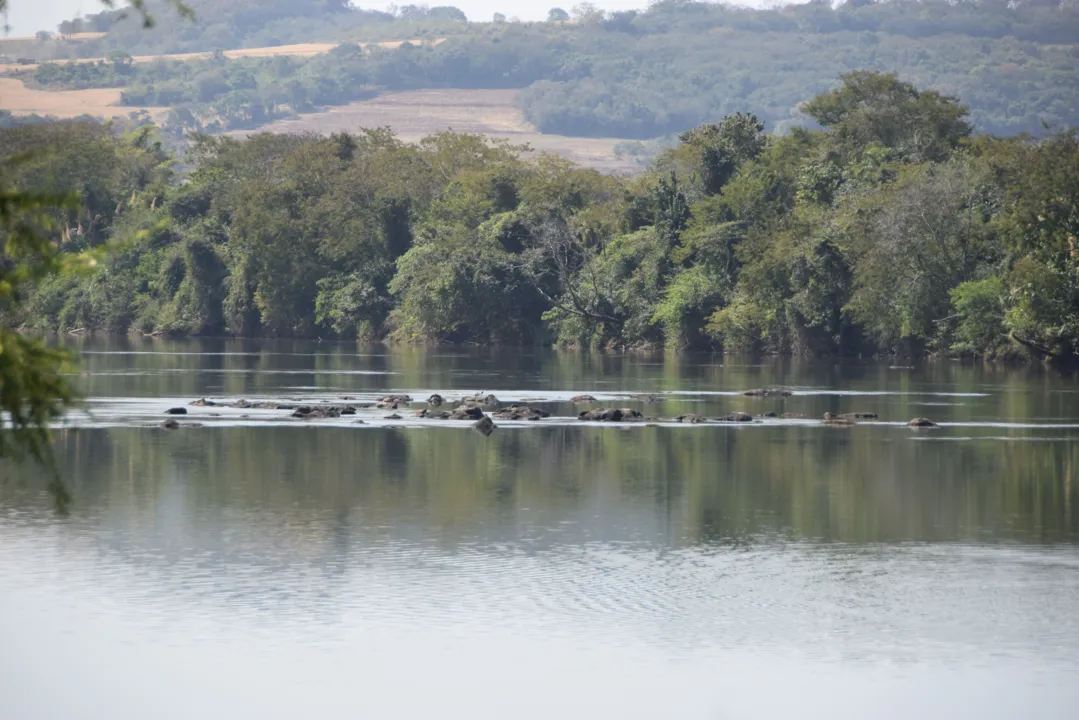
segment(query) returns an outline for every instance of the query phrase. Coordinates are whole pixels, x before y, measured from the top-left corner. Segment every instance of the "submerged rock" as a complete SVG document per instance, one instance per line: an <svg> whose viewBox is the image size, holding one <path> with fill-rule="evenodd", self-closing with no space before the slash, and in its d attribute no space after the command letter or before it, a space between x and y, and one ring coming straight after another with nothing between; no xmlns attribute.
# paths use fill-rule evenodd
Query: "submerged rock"
<svg viewBox="0 0 1079 720"><path fill-rule="evenodd" d="M851 420L874 420L880 418L876 413L866 412L855 412L853 413L844 413L839 415L839 418Z"/></svg>
<svg viewBox="0 0 1079 720"><path fill-rule="evenodd" d="M763 412L760 417L773 419L778 417L777 413L773 411Z"/></svg>
<svg viewBox="0 0 1079 720"><path fill-rule="evenodd" d="M597 422L629 422L642 421L645 417L637 410L625 408L614 408L612 409L603 409L592 411L584 411L579 414L579 420Z"/></svg>
<svg viewBox="0 0 1079 720"><path fill-rule="evenodd" d="M404 419L398 414L394 413L384 418L386 420L395 421Z"/></svg>
<svg viewBox="0 0 1079 720"><path fill-rule="evenodd" d="M742 395L749 397L789 397L793 395L792 391L780 388L761 388L745 391Z"/></svg>
<svg viewBox="0 0 1079 720"><path fill-rule="evenodd" d="M271 401L255 403L251 403L243 399L241 399L236 402L226 406L234 409L249 410L295 410L298 405L290 404L283 404L276 401Z"/></svg>
<svg viewBox="0 0 1079 720"><path fill-rule="evenodd" d="M912 428L931 428L938 427L937 423L934 422L925 418L916 418L908 421L908 426Z"/></svg>
<svg viewBox="0 0 1079 720"><path fill-rule="evenodd" d="M578 395L571 398L570 401L575 404L582 404L593 403L597 402L596 398L590 395L584 394L586 395Z"/></svg>
<svg viewBox="0 0 1079 720"><path fill-rule="evenodd" d="M497 427L491 419L490 417L485 416L471 426L473 429L485 436L490 436Z"/></svg>
<svg viewBox="0 0 1079 720"><path fill-rule="evenodd" d="M208 400L204 398L199 399L188 404L191 406L196 407L216 407L220 405L213 401Z"/></svg>
<svg viewBox="0 0 1079 720"><path fill-rule="evenodd" d="M685 414L676 418L676 421L680 423L691 424L698 424L707 422L707 419L695 414Z"/></svg>
<svg viewBox="0 0 1079 720"><path fill-rule="evenodd" d="M187 408L177 407L175 408L171 408L166 411L165 414L170 415L187 415L188 413Z"/></svg>
<svg viewBox="0 0 1079 720"><path fill-rule="evenodd" d="M180 424L177 420L173 419L168 419L161 423L160 427L167 430L175 430L180 428Z"/></svg>

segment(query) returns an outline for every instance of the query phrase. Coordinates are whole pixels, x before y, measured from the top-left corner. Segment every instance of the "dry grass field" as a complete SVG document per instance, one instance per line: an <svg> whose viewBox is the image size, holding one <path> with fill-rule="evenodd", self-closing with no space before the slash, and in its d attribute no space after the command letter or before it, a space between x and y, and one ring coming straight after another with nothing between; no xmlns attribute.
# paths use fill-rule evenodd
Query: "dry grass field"
<svg viewBox="0 0 1079 720"><path fill-rule="evenodd" d="M328 133L389 126L403 141L414 142L434 133L448 130L481 134L506 139L515 144L528 144L534 150L563 156L579 164L608 172L629 172L635 170L634 164L618 158L613 151L617 138L584 138L542 134L529 124L515 103L518 90L421 90L383 93L375 98L328 109L323 112L306 114L294 119L280 120L258 129L271 132L309 132Z"/></svg>
<svg viewBox="0 0 1079 720"><path fill-rule="evenodd" d="M35 114L63 118L70 118L86 115L109 118L126 117L133 111L145 109L156 119L161 120L167 115L169 108L145 108L125 107L119 105L121 89L98 89L52 92L27 88L21 80L13 78L0 78L0 110L5 110L17 115Z"/></svg>

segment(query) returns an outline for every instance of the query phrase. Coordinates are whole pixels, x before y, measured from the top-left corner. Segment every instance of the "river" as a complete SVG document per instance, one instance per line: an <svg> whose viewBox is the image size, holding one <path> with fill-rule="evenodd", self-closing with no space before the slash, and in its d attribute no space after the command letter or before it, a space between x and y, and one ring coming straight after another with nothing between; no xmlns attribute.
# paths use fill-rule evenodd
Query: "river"
<svg viewBox="0 0 1079 720"><path fill-rule="evenodd" d="M105 718L753 718L1075 718L1079 702L1079 552L1079 386L1075 376L1046 369L939 362L910 364L593 354L534 350L438 349L274 342L90 339L79 341L86 405L57 428L56 461L75 499L68 516L57 515L40 468L0 466L0 718L15 720ZM544 421L503 421L489 438L456 421L414 417L435 391L450 399L480 392L550 411ZM397 410L360 408L356 415L310 420L292 418L290 411L224 407L239 401L318 405L372 402L389 393L409 394L416 402ZM634 407L652 420L627 424L581 423L575 415L588 407ZM749 423L674 423L678 415L724 416L735 411L778 416ZM846 428L821 424L824 412L877 414ZM155 427L178 405L189 410L176 431ZM745 397L746 389L789 387L790 397ZM927 417L941 426L912 431L907 420ZM594 406L569 402L578 393L596 397ZM190 407L200 397L220 405Z"/></svg>

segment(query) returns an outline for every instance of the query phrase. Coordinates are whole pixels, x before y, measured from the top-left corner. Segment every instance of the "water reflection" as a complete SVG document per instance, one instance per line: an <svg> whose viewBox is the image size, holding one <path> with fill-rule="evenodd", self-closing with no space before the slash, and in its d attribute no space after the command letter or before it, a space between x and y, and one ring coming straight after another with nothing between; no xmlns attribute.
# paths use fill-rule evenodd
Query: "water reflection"
<svg viewBox="0 0 1079 720"><path fill-rule="evenodd" d="M449 427L211 426L171 433L146 427L68 428L57 435L57 459L77 501L70 518L51 513L40 472L4 465L0 496L0 630L9 649L0 659L0 717L100 717L89 707L111 707L111 717L192 717L202 705L231 717L414 717L471 712L473 716L770 717L960 717L1071 717L1079 691L1070 679L1079 668L1079 526L1072 508L1079 432L1065 427L1079 417L1072 379L1032 368L1014 372L944 364L897 372L885 366L780 363L751 366L708 358L640 359L551 353L372 351L278 343L108 344L130 354L87 354L85 392L98 401L307 393L312 396L428 388L461 392L497 388L548 397L546 407L569 414L562 392L672 393L656 404L662 414L768 407L818 417L826 411L873 410L889 421L922 414L960 425L925 434L873 423L838 432L811 425L728 427L597 427L563 424L503 428L488 438ZM737 390L772 385L798 386L807 393L784 399L744 399ZM83 705L48 690L57 672L72 678Z"/></svg>

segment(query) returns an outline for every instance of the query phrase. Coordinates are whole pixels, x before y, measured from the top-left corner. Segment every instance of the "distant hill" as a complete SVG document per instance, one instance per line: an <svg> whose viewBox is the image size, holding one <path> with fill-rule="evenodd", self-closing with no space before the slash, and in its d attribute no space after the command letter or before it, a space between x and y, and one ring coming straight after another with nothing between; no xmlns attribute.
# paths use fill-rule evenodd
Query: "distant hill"
<svg viewBox="0 0 1079 720"><path fill-rule="evenodd" d="M267 61L233 72L215 68L98 78L87 70L74 86L70 73L44 73L38 81L78 87L126 87L133 104L240 107L246 122L283 117L290 112L347 103L381 91L449 88L522 90L518 100L526 118L542 132L582 137L652 138L672 135L736 111L753 111L777 131L809 123L799 107L809 98L836 85L838 75L856 69L890 71L915 84L951 95L968 105L978 130L1002 135L1079 125L1079 2L1051 0L892 0L888 2L853 0L834 6L824 0L761 11L686 0L661 0L642 12L594 12L582 4L571 21L470 23L456 7L403 6L392 13L354 9L343 0L193 0L198 22L183 21L167 8L157 7L158 29L142 31L137 20L111 11L60 28L64 31L105 32L104 37L68 46L67 52L102 58L116 51L145 55L311 42L354 42L373 39L446 38L445 42L408 44L396 50L344 51L300 63Z"/></svg>

